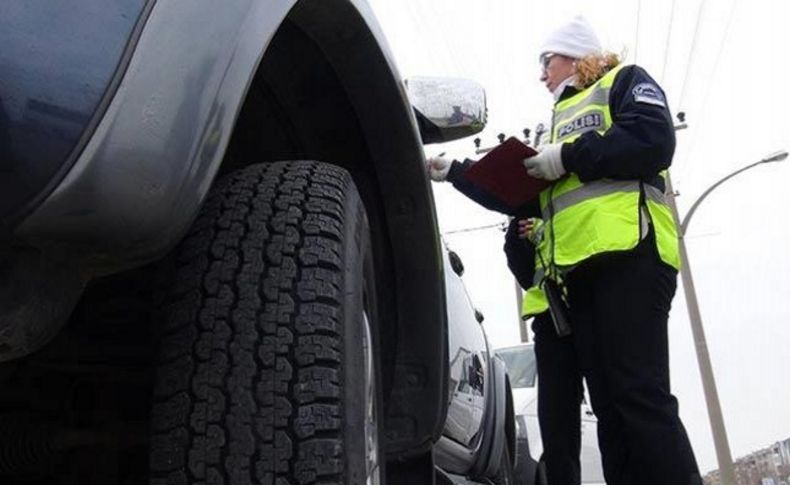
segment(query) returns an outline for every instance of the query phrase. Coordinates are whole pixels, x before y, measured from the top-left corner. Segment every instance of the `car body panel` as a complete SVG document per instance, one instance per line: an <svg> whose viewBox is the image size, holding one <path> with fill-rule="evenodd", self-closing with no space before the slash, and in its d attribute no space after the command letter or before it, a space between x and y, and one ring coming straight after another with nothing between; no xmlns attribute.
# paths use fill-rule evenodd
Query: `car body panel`
<svg viewBox="0 0 790 485"><path fill-rule="evenodd" d="M125 66L123 55L129 44L133 44L136 25L145 21L147 0L86 0L74 4L41 0L5 1L0 10L0 100L0 222L7 230L24 214L25 209L47 194L47 188L60 181L79 151L81 140L90 135L93 121L101 116L101 105L113 89L113 83L122 73Z"/></svg>
<svg viewBox="0 0 790 485"><path fill-rule="evenodd" d="M475 318L474 308L470 302L462 279L452 268L449 257L449 252L444 252L445 282L448 319L448 383L447 414L442 438L437 445L436 455L438 464L448 471L454 473L465 473L470 471L475 462L480 448L486 409L486 400L489 396L491 370L487 342L482 328Z"/></svg>
<svg viewBox="0 0 790 485"><path fill-rule="evenodd" d="M487 344L481 325L475 319L474 310L467 297L461 278L452 271L445 271L449 331L448 340L450 395L445 435L466 446L472 446L474 438L481 432L486 399L488 395L488 381L490 374ZM445 267L450 268L449 260L445 258Z"/></svg>
<svg viewBox="0 0 790 485"><path fill-rule="evenodd" d="M450 253L446 251L444 256L445 274L445 285L447 294L449 371L448 378L448 409L443 434L435 446L434 455L437 465L449 472L463 475L480 476L492 476L500 464L500 457L505 446L513 448L516 443L508 443L507 426L513 426L512 419L507 421L507 413L512 411L508 402L510 398L505 367L492 353L484 330L477 318L475 308L470 299L461 276L463 266L457 254L452 254L456 261L455 265L451 264ZM510 436L515 437L514 429Z"/></svg>
<svg viewBox="0 0 790 485"><path fill-rule="evenodd" d="M40 206L14 231L17 238L48 252L91 256L90 264L97 267L131 266L155 259L172 247L190 224L215 177L246 94L266 47L297 2L293 0L230 0L223 2L197 0L190 2L157 2L150 13L124 76L98 127L71 170ZM364 1L350 1L377 41L394 81L399 78L384 38L370 9ZM398 84L403 111L411 113L403 86ZM416 135L416 121L411 116L410 129Z"/></svg>
<svg viewBox="0 0 790 485"><path fill-rule="evenodd" d="M186 8L180 2L157 2L146 23L124 77L101 122L80 157L62 182L44 202L16 231L19 237L38 246L68 245L99 259L115 259L120 253L127 260L147 259L158 256L183 234L208 190L220 162L237 114L261 54L294 2L286 0L263 2L236 0L220 3L198 0ZM195 36L197 26L203 34Z"/></svg>

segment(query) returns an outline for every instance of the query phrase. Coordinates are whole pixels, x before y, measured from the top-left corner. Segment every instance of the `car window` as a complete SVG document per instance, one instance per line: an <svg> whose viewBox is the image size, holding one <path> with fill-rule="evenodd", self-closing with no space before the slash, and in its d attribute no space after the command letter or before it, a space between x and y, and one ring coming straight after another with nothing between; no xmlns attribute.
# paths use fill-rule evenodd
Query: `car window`
<svg viewBox="0 0 790 485"><path fill-rule="evenodd" d="M536 374L536 362L534 352L532 346L522 346L497 350L496 354L505 362L512 388L527 388L535 386Z"/></svg>

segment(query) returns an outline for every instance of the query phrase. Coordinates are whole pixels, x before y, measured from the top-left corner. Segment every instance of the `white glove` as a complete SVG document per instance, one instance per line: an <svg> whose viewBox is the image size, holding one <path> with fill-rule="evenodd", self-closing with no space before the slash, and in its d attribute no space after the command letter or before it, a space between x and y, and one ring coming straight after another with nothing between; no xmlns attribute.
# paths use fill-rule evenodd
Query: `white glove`
<svg viewBox="0 0 790 485"><path fill-rule="evenodd" d="M558 179L563 176L566 172L562 162L561 152L562 144L559 143L555 144L548 144L538 147L538 155L524 159L523 163L526 168L529 175L533 177L552 181Z"/></svg>
<svg viewBox="0 0 790 485"><path fill-rule="evenodd" d="M431 157L426 161L426 164L430 178L434 181L439 182L445 181L450 169L452 162L448 159L441 156L437 156Z"/></svg>

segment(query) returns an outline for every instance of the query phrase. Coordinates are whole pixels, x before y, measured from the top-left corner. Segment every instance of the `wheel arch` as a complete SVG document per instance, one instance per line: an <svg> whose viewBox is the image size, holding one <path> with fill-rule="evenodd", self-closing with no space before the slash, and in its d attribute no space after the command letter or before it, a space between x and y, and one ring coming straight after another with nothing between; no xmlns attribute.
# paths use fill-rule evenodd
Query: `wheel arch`
<svg viewBox="0 0 790 485"><path fill-rule="evenodd" d="M403 459L425 453L440 435L445 418L447 329L441 255L432 195L423 167L423 155L416 123L397 72L373 16L364 4L343 0L301 1L289 12L265 52L238 117L219 173L228 172L250 163L294 159L313 159L336 164L350 171L361 194L370 222L378 285L379 329L384 357L385 384L389 389L385 404L387 429L386 450L391 458Z"/></svg>
<svg viewBox="0 0 790 485"><path fill-rule="evenodd" d="M488 415L484 425L486 434L478 456L478 460L473 469L475 476L493 477L496 473L506 448L510 452L511 459L516 459L515 428L514 408L509 380L504 362L496 357L492 357L489 390L491 398L487 400Z"/></svg>

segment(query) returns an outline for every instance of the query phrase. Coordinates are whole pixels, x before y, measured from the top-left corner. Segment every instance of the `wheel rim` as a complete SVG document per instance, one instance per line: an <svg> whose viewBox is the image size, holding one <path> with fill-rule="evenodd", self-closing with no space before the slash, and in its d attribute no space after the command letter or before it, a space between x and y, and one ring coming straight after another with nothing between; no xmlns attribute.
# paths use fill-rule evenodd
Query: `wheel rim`
<svg viewBox="0 0 790 485"><path fill-rule="evenodd" d="M364 374L365 384L365 437L367 472L366 484L371 485L377 485L381 483L379 460L378 417L376 411L376 383L372 340L370 323L367 312L363 312L363 326L364 330L363 351L365 370Z"/></svg>

